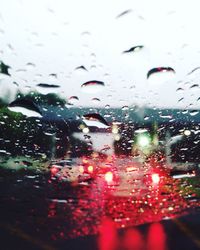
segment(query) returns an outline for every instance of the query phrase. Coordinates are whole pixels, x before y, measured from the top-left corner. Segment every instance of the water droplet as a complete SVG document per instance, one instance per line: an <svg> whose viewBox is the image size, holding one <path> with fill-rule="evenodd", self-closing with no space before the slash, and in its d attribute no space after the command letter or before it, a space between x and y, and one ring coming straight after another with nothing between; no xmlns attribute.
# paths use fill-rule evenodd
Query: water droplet
<svg viewBox="0 0 200 250"><path fill-rule="evenodd" d="M37 91L42 94L47 94L56 92L55 91L55 90L60 88L60 85L51 84L43 83L39 83L41 84L37 84L36 87Z"/></svg>
<svg viewBox="0 0 200 250"><path fill-rule="evenodd" d="M0 79L3 79L9 77L7 76L11 76L10 75L8 71L8 69L11 67L5 64L1 61L0 62Z"/></svg>
<svg viewBox="0 0 200 250"><path fill-rule="evenodd" d="M103 148L101 148L100 152L104 153L105 152L109 151L111 148L109 145L104 145Z"/></svg>
<svg viewBox="0 0 200 250"><path fill-rule="evenodd" d="M95 104L97 104L101 102L102 101L98 98L92 98L92 102Z"/></svg>
<svg viewBox="0 0 200 250"><path fill-rule="evenodd" d="M90 55L92 62L95 62L96 60L96 54L95 53L91 53Z"/></svg>
<svg viewBox="0 0 200 250"><path fill-rule="evenodd" d="M176 92L178 92L182 93L184 90L184 89L180 87L176 89Z"/></svg>
<svg viewBox="0 0 200 250"><path fill-rule="evenodd" d="M122 12L116 16L116 19L120 18L132 12L132 10L130 9L128 9Z"/></svg>
<svg viewBox="0 0 200 250"><path fill-rule="evenodd" d="M190 110L189 113L191 116L194 116L198 114L200 112L197 110Z"/></svg>
<svg viewBox="0 0 200 250"><path fill-rule="evenodd" d="M200 69L200 67L197 67L195 68L186 75L191 75L192 74L198 70Z"/></svg>
<svg viewBox="0 0 200 250"><path fill-rule="evenodd" d="M148 116L144 116L144 120L149 120L150 117Z"/></svg>
<svg viewBox="0 0 200 250"><path fill-rule="evenodd" d="M37 66L33 63L30 62L26 64L27 71L28 70L30 70L36 67Z"/></svg>
<svg viewBox="0 0 200 250"><path fill-rule="evenodd" d="M184 110L183 109L182 114L187 114L188 112L188 110Z"/></svg>
<svg viewBox="0 0 200 250"><path fill-rule="evenodd" d="M38 87L45 88L59 88L60 86L59 85L49 84L43 83L37 84Z"/></svg>
<svg viewBox="0 0 200 250"><path fill-rule="evenodd" d="M105 86L104 82L100 81L92 80L93 81L89 81L82 84L81 87L82 91L86 93L96 93L103 90L104 86Z"/></svg>
<svg viewBox="0 0 200 250"><path fill-rule="evenodd" d="M48 6L47 11L53 14L55 14L55 13L54 9L53 9L49 7Z"/></svg>
<svg viewBox="0 0 200 250"><path fill-rule="evenodd" d="M80 72L84 72L89 71L85 68L86 67L82 65L77 67L76 66L75 70Z"/></svg>
<svg viewBox="0 0 200 250"><path fill-rule="evenodd" d="M132 47L129 49L122 52L124 53L130 53L137 52L144 48L144 46L143 45L140 45Z"/></svg>
<svg viewBox="0 0 200 250"><path fill-rule="evenodd" d="M100 114L96 113L93 113L89 114L83 115L83 120L87 126L94 126L100 128L107 128L109 126L107 122Z"/></svg>
<svg viewBox="0 0 200 250"><path fill-rule="evenodd" d="M82 130L82 131L84 134L88 134L90 131L88 127L84 127Z"/></svg>
<svg viewBox="0 0 200 250"><path fill-rule="evenodd" d="M125 111L129 110L129 107L128 106L124 106L123 105L122 110Z"/></svg>
<svg viewBox="0 0 200 250"><path fill-rule="evenodd" d="M46 128L44 132L45 135L50 136L56 135L56 132L51 128Z"/></svg>
<svg viewBox="0 0 200 250"><path fill-rule="evenodd" d="M10 44L7 45L7 46L10 52L13 52L14 50L13 46Z"/></svg>
<svg viewBox="0 0 200 250"><path fill-rule="evenodd" d="M19 112L28 117L42 117L42 114L40 110L36 104L31 100L24 98L20 98L22 99L18 99L9 104L8 109L14 112Z"/></svg>
<svg viewBox="0 0 200 250"><path fill-rule="evenodd" d="M89 31L85 31L81 33L81 36L85 37L86 36L91 36L91 33Z"/></svg>
<svg viewBox="0 0 200 250"><path fill-rule="evenodd" d="M79 98L76 96L71 96L68 100L68 104L74 105L75 104L79 101Z"/></svg>
<svg viewBox="0 0 200 250"><path fill-rule="evenodd" d="M166 72L175 74L175 70L173 68L169 67L159 67L157 68L152 68L152 69L148 71L147 75L147 79L151 77L150 76L154 75L155 74L164 73L168 73Z"/></svg>
<svg viewBox="0 0 200 250"><path fill-rule="evenodd" d="M140 128L136 130L135 129L135 133L139 133L137 134L148 132L148 130L144 128Z"/></svg>
<svg viewBox="0 0 200 250"><path fill-rule="evenodd" d="M181 98L177 101L179 102L183 102L184 100L184 98Z"/></svg>
<svg viewBox="0 0 200 250"><path fill-rule="evenodd" d="M35 46L39 48L45 47L44 46L44 44L42 43L36 43Z"/></svg>
<svg viewBox="0 0 200 250"><path fill-rule="evenodd" d="M16 75L20 75L20 76L27 72L27 69L23 68L19 68L21 69L17 69L15 72L18 74Z"/></svg>
<svg viewBox="0 0 200 250"><path fill-rule="evenodd" d="M90 66L90 69L93 70L97 68L96 65L94 65L94 64Z"/></svg>
<svg viewBox="0 0 200 250"><path fill-rule="evenodd" d="M185 131L183 132L185 136L190 136L191 135L191 131L186 129L187 130L183 130Z"/></svg>
<svg viewBox="0 0 200 250"><path fill-rule="evenodd" d="M105 73L104 76L105 77L107 78L110 77L109 73Z"/></svg>
<svg viewBox="0 0 200 250"><path fill-rule="evenodd" d="M199 85L197 84L193 84L190 88L190 89L195 90L199 88Z"/></svg>
<svg viewBox="0 0 200 250"><path fill-rule="evenodd" d="M53 73L49 74L50 81L51 80L56 80L57 78L57 74Z"/></svg>
<svg viewBox="0 0 200 250"><path fill-rule="evenodd" d="M13 82L14 85L18 86L20 85L16 82Z"/></svg>
<svg viewBox="0 0 200 250"><path fill-rule="evenodd" d="M35 77L37 79L41 79L42 78L42 74L36 74Z"/></svg>
<svg viewBox="0 0 200 250"><path fill-rule="evenodd" d="M137 87L134 85L132 85L130 88L131 92L132 91Z"/></svg>

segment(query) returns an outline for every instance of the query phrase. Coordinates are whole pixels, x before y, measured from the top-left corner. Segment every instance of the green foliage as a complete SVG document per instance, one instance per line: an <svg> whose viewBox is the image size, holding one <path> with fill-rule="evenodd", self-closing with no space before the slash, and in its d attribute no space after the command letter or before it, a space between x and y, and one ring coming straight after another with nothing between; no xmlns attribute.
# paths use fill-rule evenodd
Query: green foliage
<svg viewBox="0 0 200 250"><path fill-rule="evenodd" d="M61 98L56 94L54 93L50 93L46 95L41 94L37 92L33 92L33 91L25 95L21 94L19 94L18 93L17 98L21 98L24 97L33 101L37 104L39 105L50 106L55 106L59 105L64 106L66 104L66 100L65 100Z"/></svg>

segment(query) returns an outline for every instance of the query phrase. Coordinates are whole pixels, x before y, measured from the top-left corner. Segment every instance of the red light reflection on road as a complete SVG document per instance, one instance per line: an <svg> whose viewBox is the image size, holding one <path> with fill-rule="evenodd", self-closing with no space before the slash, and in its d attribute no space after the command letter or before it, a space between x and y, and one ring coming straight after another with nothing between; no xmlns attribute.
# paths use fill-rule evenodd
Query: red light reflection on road
<svg viewBox="0 0 200 250"><path fill-rule="evenodd" d="M100 227L99 244L99 250L117 250L121 249L126 250L165 250L167 249L166 242L166 236L162 224L158 223L156 223L150 224L147 233L147 237L143 236L141 231L135 228L131 228L126 230L123 235L119 235L118 231L117 230L113 221L107 217L105 218L104 218Z"/></svg>
<svg viewBox="0 0 200 250"><path fill-rule="evenodd" d="M54 202L50 202L48 208L48 218L52 218L56 216L56 203Z"/></svg>
<svg viewBox="0 0 200 250"><path fill-rule="evenodd" d="M166 244L166 235L164 231L164 229L161 223L154 223L150 225L147 237L147 250L165 250L167 249Z"/></svg>
<svg viewBox="0 0 200 250"><path fill-rule="evenodd" d="M115 223L110 218L107 217L103 218L103 219L99 229L99 250L115 250L117 247L118 243L118 239L117 230L115 226Z"/></svg>
<svg viewBox="0 0 200 250"><path fill-rule="evenodd" d="M124 237L119 237L115 229L123 229L137 226L143 224L161 221L164 218L168 219L184 213L190 208L197 206L197 200L185 199L185 193L180 190L179 183L163 172L151 172L146 176L151 179L146 182L140 176L134 179L126 177L122 181L121 175L119 179L121 181L120 185L115 185L115 172L108 172L106 169L106 172L98 176L91 182L82 183L74 187L70 187L64 183L53 183L53 193L48 197L58 197L61 199L52 199L48 204L48 218L53 225L59 223L59 227L53 227L57 240L61 237L58 231L64 232L64 237L68 239L83 236L99 234L99 242L100 250L115 250L117 240L121 239L126 249L143 249L145 244L145 249L154 250L166 250L165 239L165 234L161 224L157 223L150 226L148 233L148 237L144 240L137 229L129 229L125 232ZM112 175L113 179L112 186L105 179L105 173L109 173L108 180L109 182ZM159 185L152 185L152 174L155 178L155 182L159 182ZM99 233L99 224L101 226ZM118 246L117 250L122 248Z"/></svg>
<svg viewBox="0 0 200 250"><path fill-rule="evenodd" d="M143 250L145 246L143 237L142 236L139 230L135 229L128 229L125 234L124 236L123 243L123 249L130 250Z"/></svg>

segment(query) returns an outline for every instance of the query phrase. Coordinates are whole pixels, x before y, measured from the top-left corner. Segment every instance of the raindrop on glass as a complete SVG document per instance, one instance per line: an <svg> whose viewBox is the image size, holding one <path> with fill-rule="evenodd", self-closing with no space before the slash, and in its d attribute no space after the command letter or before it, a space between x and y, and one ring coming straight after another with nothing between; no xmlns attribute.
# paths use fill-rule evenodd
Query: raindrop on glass
<svg viewBox="0 0 200 250"><path fill-rule="evenodd" d="M180 98L178 101L179 103L184 101L184 98Z"/></svg>
<svg viewBox="0 0 200 250"><path fill-rule="evenodd" d="M74 104L78 103L79 99L77 96L71 96L68 100L68 104L74 105Z"/></svg>
<svg viewBox="0 0 200 250"><path fill-rule="evenodd" d="M152 69L148 71L147 75L147 79L153 76L154 75L164 73L169 73L174 75L175 74L175 70L173 68L169 67L159 67L157 68L152 68Z"/></svg>
<svg viewBox="0 0 200 250"><path fill-rule="evenodd" d="M91 93L91 94L99 92L103 90L105 85L104 82L95 80L91 80L93 81L89 81L82 84L81 87L82 91L86 93Z"/></svg>
<svg viewBox="0 0 200 250"><path fill-rule="evenodd" d="M49 79L52 80L57 80L57 74L53 73L52 73L50 74L49 75Z"/></svg>
<svg viewBox="0 0 200 250"><path fill-rule="evenodd" d="M54 84L40 83L36 85L36 88L38 92L42 94L46 94L53 93L60 88L60 85Z"/></svg>
<svg viewBox="0 0 200 250"><path fill-rule="evenodd" d="M124 106L123 105L122 110L125 111L129 110L129 107L128 106Z"/></svg>
<svg viewBox="0 0 200 250"><path fill-rule="evenodd" d="M200 67L197 67L195 68L188 73L187 75L190 75L194 73L200 69Z"/></svg>
<svg viewBox="0 0 200 250"><path fill-rule="evenodd" d="M21 98L14 101L8 105L8 109L14 112L19 112L28 117L42 117L42 114L38 106L31 100L25 98Z"/></svg>
<svg viewBox="0 0 200 250"><path fill-rule="evenodd" d="M97 104L101 102L102 101L98 98L92 98L93 99L91 101L95 104Z"/></svg>
<svg viewBox="0 0 200 250"><path fill-rule="evenodd" d="M37 66L33 63L30 62L26 64L26 69L29 70L30 70L36 67Z"/></svg>
<svg viewBox="0 0 200 250"><path fill-rule="evenodd" d="M135 46L130 48L130 49L123 51L123 53L129 53L138 52L144 48L144 46L142 45L139 45Z"/></svg>
<svg viewBox="0 0 200 250"><path fill-rule="evenodd" d="M191 116L194 116L198 114L200 112L197 110L190 110L189 113Z"/></svg>
<svg viewBox="0 0 200 250"><path fill-rule="evenodd" d="M132 10L130 9L128 9L122 12L116 16L116 19L120 18L132 12Z"/></svg>
<svg viewBox="0 0 200 250"><path fill-rule="evenodd" d="M5 64L1 61L0 62L0 79L4 79L8 77L9 76L10 76L8 69L11 67Z"/></svg>
<svg viewBox="0 0 200 250"><path fill-rule="evenodd" d="M76 66L75 71L82 72L87 72L88 71L85 66L82 65L77 67Z"/></svg>
<svg viewBox="0 0 200 250"><path fill-rule="evenodd" d="M176 89L177 94L178 93L182 93L184 90L184 89L180 87Z"/></svg>
<svg viewBox="0 0 200 250"><path fill-rule="evenodd" d="M83 115L83 120L87 126L92 126L100 128L107 128L109 126L107 122L100 114L96 113L93 113L89 114Z"/></svg>
<svg viewBox="0 0 200 250"><path fill-rule="evenodd" d="M197 84L192 84L194 85L190 86L190 89L193 90L199 89L199 85Z"/></svg>

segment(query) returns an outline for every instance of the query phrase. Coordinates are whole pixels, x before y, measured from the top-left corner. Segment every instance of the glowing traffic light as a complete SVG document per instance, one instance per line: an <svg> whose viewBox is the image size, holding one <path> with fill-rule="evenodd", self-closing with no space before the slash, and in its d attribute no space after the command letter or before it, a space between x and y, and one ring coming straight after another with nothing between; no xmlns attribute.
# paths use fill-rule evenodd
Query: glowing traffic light
<svg viewBox="0 0 200 250"><path fill-rule="evenodd" d="M148 147L151 143L151 139L149 135L145 133L141 133L143 134L139 134L137 138L137 143L139 147Z"/></svg>
<svg viewBox="0 0 200 250"><path fill-rule="evenodd" d="M93 171L93 167L94 166L90 165L88 167L88 172L92 173Z"/></svg>

